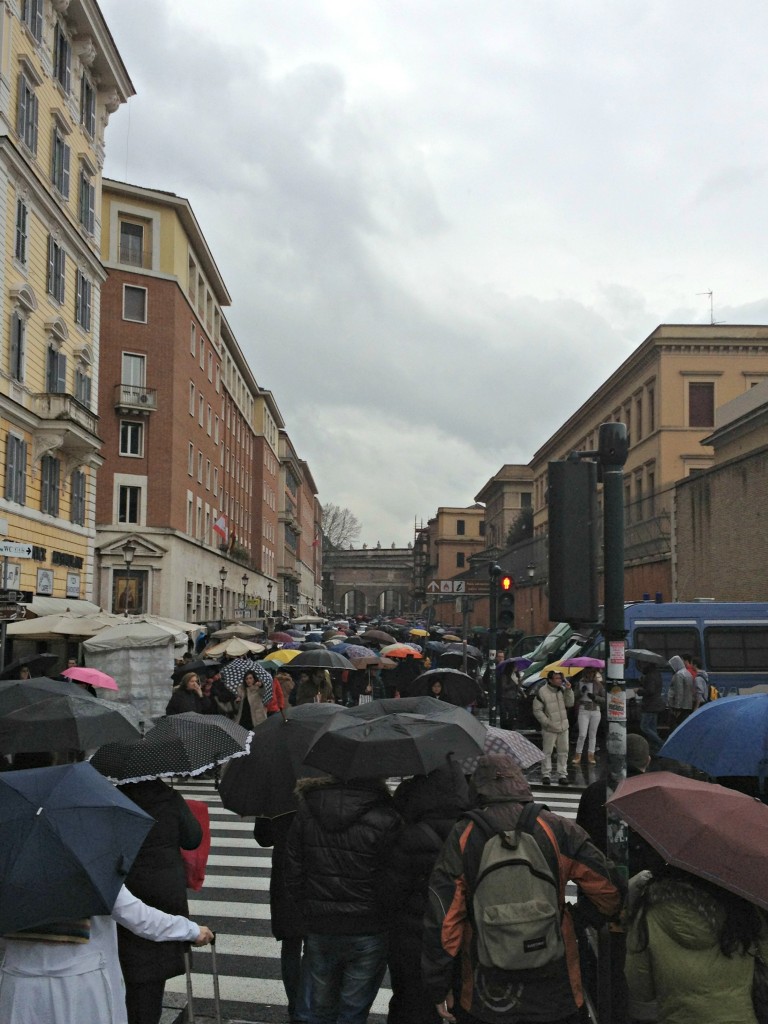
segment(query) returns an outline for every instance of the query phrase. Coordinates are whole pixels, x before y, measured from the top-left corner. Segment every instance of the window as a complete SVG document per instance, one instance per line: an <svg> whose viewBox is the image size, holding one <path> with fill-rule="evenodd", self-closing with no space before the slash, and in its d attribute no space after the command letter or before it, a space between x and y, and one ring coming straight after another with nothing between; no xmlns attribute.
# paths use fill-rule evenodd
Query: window
<svg viewBox="0 0 768 1024"><path fill-rule="evenodd" d="M119 452L121 456L136 457L143 457L143 424L139 422L127 421L121 421L120 428L120 445Z"/></svg>
<svg viewBox="0 0 768 1024"><path fill-rule="evenodd" d="M652 385L648 385L646 389L647 396L648 418L648 429L649 433L653 433L655 430L655 387Z"/></svg>
<svg viewBox="0 0 768 1024"><path fill-rule="evenodd" d="M46 389L48 393L66 393L66 356L53 346L49 346L47 356Z"/></svg>
<svg viewBox="0 0 768 1024"><path fill-rule="evenodd" d="M45 455L41 460L41 512L58 517L59 511L60 460L52 456Z"/></svg>
<svg viewBox="0 0 768 1024"><path fill-rule="evenodd" d="M124 285L123 302L123 319L136 322L147 323L147 290L142 287Z"/></svg>
<svg viewBox="0 0 768 1024"><path fill-rule="evenodd" d="M520 497L520 504L521 508L530 508L532 504L532 496L531 492L521 492Z"/></svg>
<svg viewBox="0 0 768 1024"><path fill-rule="evenodd" d="M9 363L9 372L13 380L23 381L24 377L25 344L26 321L20 316L18 312L14 312L11 319L11 329Z"/></svg>
<svg viewBox="0 0 768 1024"><path fill-rule="evenodd" d="M726 626L704 626L704 641L707 667L712 671L730 672L745 671L764 671L768 657L768 628L761 625L750 626L736 623Z"/></svg>
<svg viewBox="0 0 768 1024"><path fill-rule="evenodd" d="M8 433L6 445L5 499L24 505L26 498L26 477L27 443L16 435Z"/></svg>
<svg viewBox="0 0 768 1024"><path fill-rule="evenodd" d="M92 285L89 279L87 278L78 270L76 276L75 321L86 331L90 331L91 327L91 315Z"/></svg>
<svg viewBox="0 0 768 1024"><path fill-rule="evenodd" d="M205 403L204 396L200 393L198 401L198 421L200 426L202 427L204 423Z"/></svg>
<svg viewBox="0 0 768 1024"><path fill-rule="evenodd" d="M194 383L190 381L189 388L189 413L191 416L195 416L196 404L196 389Z"/></svg>
<svg viewBox="0 0 768 1024"><path fill-rule="evenodd" d="M49 235L48 248L48 263L47 290L50 295L60 303L64 303L65 293L65 265L66 259L64 250L61 246L53 237Z"/></svg>
<svg viewBox="0 0 768 1024"><path fill-rule="evenodd" d="M85 504L86 498L85 494L86 482L86 477L84 472L75 470L71 475L70 488L71 497L70 510L70 521L74 524L82 526L85 525Z"/></svg>
<svg viewBox="0 0 768 1024"><path fill-rule="evenodd" d="M40 42L42 37L43 19L43 0L22 0L21 20L35 39Z"/></svg>
<svg viewBox="0 0 768 1024"><path fill-rule="evenodd" d="M647 515L649 519L655 515L655 471L650 469L647 473Z"/></svg>
<svg viewBox="0 0 768 1024"><path fill-rule="evenodd" d="M212 408L209 404L207 407L207 433L210 437L212 433L212 427L213 419Z"/></svg>
<svg viewBox="0 0 768 1024"><path fill-rule="evenodd" d="M191 326L190 343L190 352L194 357L196 354L196 330L195 325L193 322Z"/></svg>
<svg viewBox="0 0 768 1024"><path fill-rule="evenodd" d="M140 487L131 485L120 485L118 489L118 523L138 524L139 520L141 489Z"/></svg>
<svg viewBox="0 0 768 1024"><path fill-rule="evenodd" d="M92 382L91 377L83 370L78 367L75 371L75 398L81 404L89 408L91 404Z"/></svg>
<svg viewBox="0 0 768 1024"><path fill-rule="evenodd" d="M456 555L456 568L463 568L465 565L465 554L459 551Z"/></svg>
<svg viewBox="0 0 768 1024"><path fill-rule="evenodd" d="M484 537L486 536L486 523L484 519L479 522L479 536Z"/></svg>
<svg viewBox="0 0 768 1024"><path fill-rule="evenodd" d="M95 230L95 188L91 181L91 177L82 168L80 174L79 197L79 222L88 234L93 235Z"/></svg>
<svg viewBox="0 0 768 1024"><path fill-rule="evenodd" d="M688 386L689 410L689 426L702 428L714 426L714 383L708 382L690 382Z"/></svg>
<svg viewBox="0 0 768 1024"><path fill-rule="evenodd" d="M70 93L71 79L71 46L60 23L56 23L54 35L53 68L54 77L66 93Z"/></svg>
<svg viewBox="0 0 768 1024"><path fill-rule="evenodd" d="M213 473L213 496L216 497L218 496L218 468L214 466Z"/></svg>
<svg viewBox="0 0 768 1024"><path fill-rule="evenodd" d="M682 653L696 657L701 657L701 649L699 631L695 626L665 626L660 627L644 626L636 626L634 630L632 646L646 650L652 650L668 660L671 656Z"/></svg>
<svg viewBox="0 0 768 1024"><path fill-rule="evenodd" d="M36 155L38 142L38 99L24 74L20 74L18 88L17 117L17 133L27 149Z"/></svg>
<svg viewBox="0 0 768 1024"><path fill-rule="evenodd" d="M81 80L80 107L80 121L85 131L91 139L95 138L96 130L96 96L94 88L85 74L83 74Z"/></svg>
<svg viewBox="0 0 768 1024"><path fill-rule="evenodd" d="M636 397L635 404L636 441L640 441L642 439L643 423L643 418L642 395L641 395Z"/></svg>
<svg viewBox="0 0 768 1024"><path fill-rule="evenodd" d="M198 453L198 467L197 478L199 483L202 483L203 479L203 469L204 459L203 454L200 450Z"/></svg>
<svg viewBox="0 0 768 1024"><path fill-rule="evenodd" d="M26 265L27 261L28 237L28 208L23 199L17 199L16 208L15 241L15 246L14 253L15 257L22 265Z"/></svg>
<svg viewBox="0 0 768 1024"><path fill-rule="evenodd" d="M145 356L126 352L123 352L122 356L121 373L121 385L137 389L143 389L145 386Z"/></svg>
<svg viewBox="0 0 768 1024"><path fill-rule="evenodd" d="M205 366L205 341L201 334L199 349L200 363L200 368L204 370Z"/></svg>
<svg viewBox="0 0 768 1024"><path fill-rule="evenodd" d="M121 263L139 267L143 267L144 237L144 227L140 224L121 220L120 225L119 259Z"/></svg>
<svg viewBox="0 0 768 1024"><path fill-rule="evenodd" d="M208 377L209 381L213 381L213 355L212 351L209 351L208 356Z"/></svg>
<svg viewBox="0 0 768 1024"><path fill-rule="evenodd" d="M465 535L465 527L466 525L464 520L456 520L456 529L457 535Z"/></svg>
<svg viewBox="0 0 768 1024"><path fill-rule="evenodd" d="M210 460L206 460L206 489L210 491L211 485L211 464Z"/></svg>
<svg viewBox="0 0 768 1024"><path fill-rule="evenodd" d="M189 442L188 449L188 475L193 476L194 474L194 446L192 442Z"/></svg>
<svg viewBox="0 0 768 1024"><path fill-rule="evenodd" d="M54 186L60 194L66 199L69 195L70 167L70 148L66 143L62 134L58 128L54 128L52 135L52 154L51 179Z"/></svg>

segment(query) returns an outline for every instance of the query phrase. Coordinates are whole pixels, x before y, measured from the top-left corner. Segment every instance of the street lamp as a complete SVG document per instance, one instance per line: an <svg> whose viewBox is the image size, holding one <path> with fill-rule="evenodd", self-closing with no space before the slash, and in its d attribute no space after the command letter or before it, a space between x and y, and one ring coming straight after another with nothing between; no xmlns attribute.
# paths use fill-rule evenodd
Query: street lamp
<svg viewBox="0 0 768 1024"><path fill-rule="evenodd" d="M530 634L533 635L534 631L534 617L533 596L533 592L531 588L529 596L530 604ZM536 567L535 563L529 563L527 566L527 574L532 587L535 574Z"/></svg>
<svg viewBox="0 0 768 1024"><path fill-rule="evenodd" d="M249 577L247 574L243 574L241 580L243 587L243 591L242 612L243 618L245 617L246 607L246 594L247 586L249 581Z"/></svg>
<svg viewBox="0 0 768 1024"><path fill-rule="evenodd" d="M219 577L221 582L220 595L220 624L219 628L221 629L223 625L223 616L224 594L224 586L228 573L227 567L222 566L219 571Z"/></svg>
<svg viewBox="0 0 768 1024"><path fill-rule="evenodd" d="M271 614L271 594L273 589L273 585L271 581L267 583L268 599L268 614Z"/></svg>
<svg viewBox="0 0 768 1024"><path fill-rule="evenodd" d="M125 566L124 606L124 616L128 617L128 609L129 587L131 566L136 552L136 545L129 539L122 547L123 558Z"/></svg>

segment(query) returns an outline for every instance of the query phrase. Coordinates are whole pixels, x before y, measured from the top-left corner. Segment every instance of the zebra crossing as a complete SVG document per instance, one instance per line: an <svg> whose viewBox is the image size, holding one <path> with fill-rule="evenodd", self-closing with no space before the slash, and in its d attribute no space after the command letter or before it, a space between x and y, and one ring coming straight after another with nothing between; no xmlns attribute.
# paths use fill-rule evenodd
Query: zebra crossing
<svg viewBox="0 0 768 1024"><path fill-rule="evenodd" d="M280 943L271 937L269 899L271 849L260 848L252 837L253 820L243 819L223 807L212 781L184 781L175 787L184 797L206 802L209 808L212 842L204 886L198 893L190 893L190 918L212 928L217 934L216 946L223 1019L227 1021L277 1023L287 1021L287 1002L280 974ZM213 991L210 946L193 951L193 985L195 1013L202 1017L212 1014ZM533 784L534 799L566 817L575 818L581 789L547 789ZM382 986L374 1003L369 1020L381 1024L385 1019L391 992ZM165 992L181 1002L187 990L184 976L168 980ZM566 895L575 899L574 889Z"/></svg>

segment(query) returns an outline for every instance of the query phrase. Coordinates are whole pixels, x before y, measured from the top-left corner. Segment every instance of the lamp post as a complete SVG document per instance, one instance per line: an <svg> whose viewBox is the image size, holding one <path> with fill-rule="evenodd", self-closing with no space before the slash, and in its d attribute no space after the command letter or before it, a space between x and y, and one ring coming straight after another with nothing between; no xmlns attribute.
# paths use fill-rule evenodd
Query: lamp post
<svg viewBox="0 0 768 1024"><path fill-rule="evenodd" d="M122 547L123 558L125 566L124 606L124 616L128 617L128 607L129 587L131 567L136 551L136 545L129 539Z"/></svg>
<svg viewBox="0 0 768 1024"><path fill-rule="evenodd" d="M271 615L272 608L271 607L271 594L273 589L273 585L271 581L267 583L268 599L268 606L267 610L269 615Z"/></svg>
<svg viewBox="0 0 768 1024"><path fill-rule="evenodd" d="M221 629L223 625L224 586L228 573L226 566L222 566L219 571L219 577L221 582L220 595L220 623L219 628Z"/></svg>
<svg viewBox="0 0 768 1024"><path fill-rule="evenodd" d="M533 594L533 580L535 575L536 565L533 563L529 563L527 567L527 574L531 588L529 593L530 609L530 634L533 635L534 631L534 617Z"/></svg>
<svg viewBox="0 0 768 1024"><path fill-rule="evenodd" d="M243 618L245 617L246 607L246 596L247 586L249 581L249 577L247 574L243 574L241 580L243 587L243 591L242 612Z"/></svg>

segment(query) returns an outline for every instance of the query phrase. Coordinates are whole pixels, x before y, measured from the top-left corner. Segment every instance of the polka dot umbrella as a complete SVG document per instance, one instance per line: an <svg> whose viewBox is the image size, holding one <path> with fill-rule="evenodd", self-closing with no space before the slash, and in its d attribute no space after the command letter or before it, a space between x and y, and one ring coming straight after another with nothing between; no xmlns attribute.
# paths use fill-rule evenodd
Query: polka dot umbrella
<svg viewBox="0 0 768 1024"><path fill-rule="evenodd" d="M248 753L253 733L222 715L205 715L190 712L161 718L145 737L129 742L108 743L101 746L91 758L91 764L103 775L117 783L132 783L179 775L194 776Z"/></svg>

